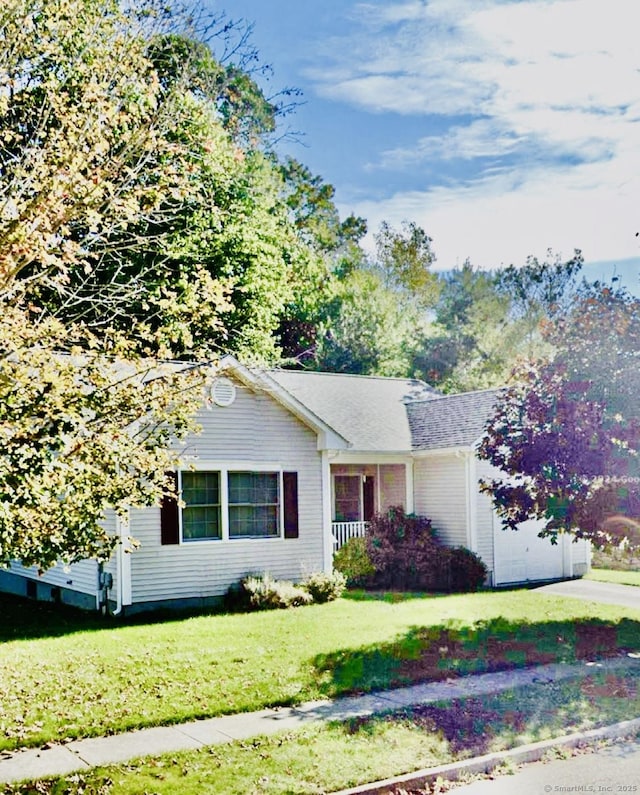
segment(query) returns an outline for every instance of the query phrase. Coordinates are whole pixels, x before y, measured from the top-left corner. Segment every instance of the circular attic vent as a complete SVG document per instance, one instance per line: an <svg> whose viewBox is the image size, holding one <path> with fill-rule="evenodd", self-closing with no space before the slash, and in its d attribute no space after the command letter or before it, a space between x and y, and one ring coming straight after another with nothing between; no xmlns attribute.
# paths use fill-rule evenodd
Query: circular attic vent
<svg viewBox="0 0 640 795"><path fill-rule="evenodd" d="M213 402L218 406L223 407L227 407L233 404L236 396L236 388L232 381L224 377L222 377L215 380L211 388L211 397Z"/></svg>

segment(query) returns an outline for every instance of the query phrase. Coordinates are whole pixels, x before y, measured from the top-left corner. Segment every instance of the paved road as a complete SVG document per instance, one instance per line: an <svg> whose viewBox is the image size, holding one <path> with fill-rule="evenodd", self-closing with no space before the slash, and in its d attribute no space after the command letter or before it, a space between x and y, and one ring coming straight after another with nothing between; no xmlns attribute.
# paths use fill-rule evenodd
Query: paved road
<svg viewBox="0 0 640 795"><path fill-rule="evenodd" d="M551 795L563 793L584 793L596 795L634 793L640 793L640 743L625 742L568 759L527 765L513 775L504 775L492 780L484 780L452 790L455 795Z"/></svg>
<svg viewBox="0 0 640 795"><path fill-rule="evenodd" d="M616 604L633 608L640 609L640 587L600 582L584 579L576 579L542 586L534 590L552 595L567 596L597 602Z"/></svg>

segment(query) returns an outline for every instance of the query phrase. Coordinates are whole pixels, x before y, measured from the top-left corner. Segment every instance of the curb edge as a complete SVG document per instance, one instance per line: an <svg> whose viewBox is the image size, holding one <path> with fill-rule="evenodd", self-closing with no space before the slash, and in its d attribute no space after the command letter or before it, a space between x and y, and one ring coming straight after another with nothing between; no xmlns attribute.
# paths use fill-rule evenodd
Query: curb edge
<svg viewBox="0 0 640 795"><path fill-rule="evenodd" d="M640 717L616 723L612 725L529 744L512 749L493 753L461 761L423 769L391 778L334 792L332 795L390 795L397 786L406 785L419 787L434 781L439 777L454 781L464 773L488 773L506 760L521 764L539 761L548 751L559 748L572 748L601 739L621 738L640 731Z"/></svg>

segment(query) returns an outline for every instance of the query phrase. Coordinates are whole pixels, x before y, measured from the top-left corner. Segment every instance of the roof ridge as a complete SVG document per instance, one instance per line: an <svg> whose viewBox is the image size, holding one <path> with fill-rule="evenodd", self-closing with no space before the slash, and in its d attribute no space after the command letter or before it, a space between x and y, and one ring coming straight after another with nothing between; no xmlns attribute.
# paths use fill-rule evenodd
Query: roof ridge
<svg viewBox="0 0 640 795"><path fill-rule="evenodd" d="M324 371L304 370L290 370L283 368L268 368L266 372L278 374L280 373L298 375L307 375L351 378L361 380L365 379L376 380L404 382L408 382L420 384L430 389L436 389L421 379L410 377L392 376L366 375L354 373L344 373Z"/></svg>
<svg viewBox="0 0 640 795"><path fill-rule="evenodd" d="M436 399L439 401L446 399L452 399L466 397L488 393L494 393L496 394L508 388L504 386L502 387L492 387L483 389L466 391L466 392L444 394L436 392ZM433 402L434 398L426 398L420 397L409 401L410 403Z"/></svg>

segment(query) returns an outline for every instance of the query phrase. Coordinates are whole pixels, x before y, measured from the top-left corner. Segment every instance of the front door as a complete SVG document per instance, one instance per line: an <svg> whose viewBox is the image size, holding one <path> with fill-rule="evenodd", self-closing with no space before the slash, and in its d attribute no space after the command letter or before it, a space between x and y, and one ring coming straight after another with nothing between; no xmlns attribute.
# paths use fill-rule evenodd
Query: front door
<svg viewBox="0 0 640 795"><path fill-rule="evenodd" d="M370 521L376 513L375 504L375 480L373 476L365 476L363 484L363 521Z"/></svg>

